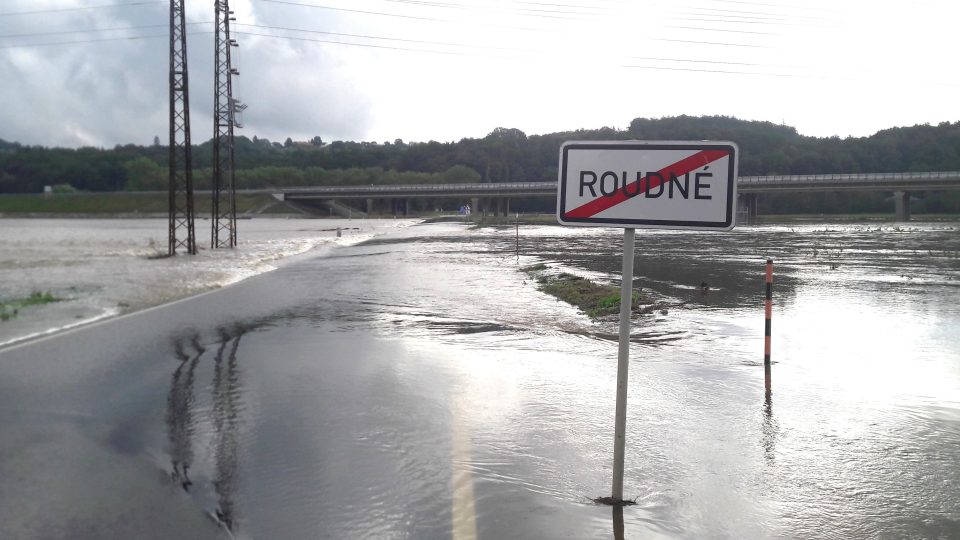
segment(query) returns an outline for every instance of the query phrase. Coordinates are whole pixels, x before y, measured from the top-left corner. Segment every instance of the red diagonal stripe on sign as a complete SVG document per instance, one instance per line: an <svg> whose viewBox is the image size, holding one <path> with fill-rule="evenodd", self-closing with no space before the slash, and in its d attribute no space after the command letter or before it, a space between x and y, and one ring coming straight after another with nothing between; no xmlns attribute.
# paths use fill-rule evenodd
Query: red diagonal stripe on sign
<svg viewBox="0 0 960 540"><path fill-rule="evenodd" d="M638 195L658 186L665 180L669 181L671 173L679 177L719 159L729 155L729 150L702 150L662 169L658 173L663 180L656 178L650 181L650 175L627 184L632 187L641 182L646 183L646 189L640 190L640 186L636 186ZM607 197L600 197L564 213L564 218L589 218L631 198L626 195L626 189L622 188L617 190L613 196Z"/></svg>

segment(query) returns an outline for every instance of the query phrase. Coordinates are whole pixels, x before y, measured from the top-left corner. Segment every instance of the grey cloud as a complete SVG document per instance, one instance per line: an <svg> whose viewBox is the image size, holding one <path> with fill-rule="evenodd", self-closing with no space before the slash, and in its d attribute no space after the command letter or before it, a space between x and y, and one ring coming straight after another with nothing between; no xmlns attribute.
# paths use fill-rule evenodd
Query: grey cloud
<svg viewBox="0 0 960 540"><path fill-rule="evenodd" d="M168 128L168 41L165 37L39 47L0 49L0 100L7 105L0 110L0 138L32 144L72 146L109 146L128 143L149 144L155 135L165 140ZM372 124L370 97L355 88L349 74L322 47L238 35L241 74L236 83L237 95L250 105L241 134L282 140L288 136L303 140L317 134L325 138L363 138ZM143 9L132 8L82 11L44 16L0 17L0 35L150 25L159 27L137 31L56 35L17 40L13 43L70 41L129 35L167 35L168 11L162 4ZM201 33L188 37L192 138L197 143L212 137L213 67L213 33ZM192 2L188 11L191 20L212 21L212 7ZM44 9L45 5L19 1L4 5L4 12ZM268 25L295 25L295 13L276 12ZM190 25L187 33L210 31L213 25ZM250 11L245 22L259 21L260 15Z"/></svg>

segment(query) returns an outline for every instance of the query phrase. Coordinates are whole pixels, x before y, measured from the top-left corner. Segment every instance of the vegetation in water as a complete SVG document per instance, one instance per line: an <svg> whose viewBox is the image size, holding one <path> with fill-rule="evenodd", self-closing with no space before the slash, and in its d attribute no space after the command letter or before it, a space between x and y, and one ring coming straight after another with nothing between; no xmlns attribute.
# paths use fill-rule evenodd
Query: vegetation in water
<svg viewBox="0 0 960 540"><path fill-rule="evenodd" d="M538 289L580 309L593 319L620 313L620 286L598 284L584 278L567 273L551 274L547 272L548 267L541 263L521 269L532 276L538 284ZM631 310L635 312L641 311L641 295L639 291L633 291Z"/></svg>
<svg viewBox="0 0 960 540"><path fill-rule="evenodd" d="M595 283L585 278L566 273L551 273L549 265L539 263L521 268L521 270L530 276L537 284L538 289L578 308L594 320L618 314L620 310L620 286ZM686 306L690 301L674 302L657 301L644 294L638 288L632 291L631 311L641 315L656 313L667 315L670 309Z"/></svg>
<svg viewBox="0 0 960 540"><path fill-rule="evenodd" d="M27 297L15 299L7 301L0 301L0 321L7 321L19 315L19 311L23 308L57 302L63 300L55 296L49 292L34 291Z"/></svg>

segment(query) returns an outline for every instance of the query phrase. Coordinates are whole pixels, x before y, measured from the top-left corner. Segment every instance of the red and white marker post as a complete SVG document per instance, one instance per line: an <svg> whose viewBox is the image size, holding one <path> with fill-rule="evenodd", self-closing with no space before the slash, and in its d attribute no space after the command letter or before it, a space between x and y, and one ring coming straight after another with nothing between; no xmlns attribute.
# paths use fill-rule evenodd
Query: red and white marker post
<svg viewBox="0 0 960 540"><path fill-rule="evenodd" d="M771 331L772 309L773 264L773 260L769 258L766 262L765 297L765 328L764 351L765 391L768 397L771 393Z"/></svg>

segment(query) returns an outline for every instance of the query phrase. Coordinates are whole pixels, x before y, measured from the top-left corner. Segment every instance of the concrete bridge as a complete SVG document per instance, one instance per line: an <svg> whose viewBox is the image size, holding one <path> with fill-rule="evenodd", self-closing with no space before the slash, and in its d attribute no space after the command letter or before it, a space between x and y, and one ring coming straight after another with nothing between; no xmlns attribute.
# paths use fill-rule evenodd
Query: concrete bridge
<svg viewBox="0 0 960 540"><path fill-rule="evenodd" d="M275 197L291 203L349 201L361 202L364 212L383 211L386 203L390 214L407 215L410 198L469 200L475 215L505 215L509 213L511 199L521 197L556 197L557 181L540 182L343 186L304 187L269 190ZM738 220L748 223L757 217L757 200L762 193L857 191L893 191L897 220L906 221L910 219L909 198L910 191L960 190L960 171L948 172L874 173L852 174L742 176L738 178ZM250 190L260 192L268 190Z"/></svg>

